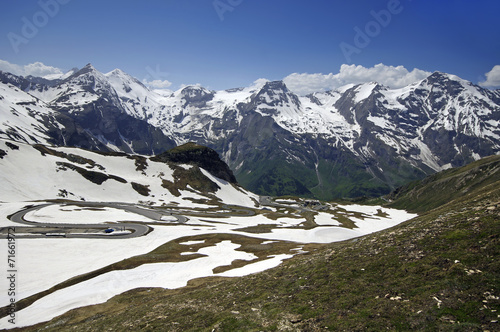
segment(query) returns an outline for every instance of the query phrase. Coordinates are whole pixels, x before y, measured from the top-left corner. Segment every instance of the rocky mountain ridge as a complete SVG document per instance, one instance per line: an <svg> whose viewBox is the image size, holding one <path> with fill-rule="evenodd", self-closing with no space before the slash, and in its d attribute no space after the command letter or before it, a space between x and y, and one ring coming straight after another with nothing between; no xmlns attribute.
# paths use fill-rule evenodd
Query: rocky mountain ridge
<svg viewBox="0 0 500 332"><path fill-rule="evenodd" d="M152 161L157 161L167 163L171 163L192 165L200 167L206 170L218 178L231 183L236 184L237 182L232 172L227 165L219 157L216 151L206 147L190 142L167 151L151 158Z"/></svg>
<svg viewBox="0 0 500 332"><path fill-rule="evenodd" d="M374 82L348 86L332 91L315 93L307 96L297 96L281 81L257 83L250 87L218 91L212 91L199 86L188 86L170 93L157 93L119 69L103 75L90 64L63 80L49 84L31 83L10 74L0 73L0 109L6 118L0 129L0 136L31 143L42 142L59 145L77 146L92 149L157 154L177 145L193 142L213 148L232 169L237 180L245 187L259 194L313 196L323 199L339 197L378 196L408 182L447 168L460 166L483 157L500 153L500 92L484 89L453 75L436 72L425 79L400 89L391 89Z"/></svg>

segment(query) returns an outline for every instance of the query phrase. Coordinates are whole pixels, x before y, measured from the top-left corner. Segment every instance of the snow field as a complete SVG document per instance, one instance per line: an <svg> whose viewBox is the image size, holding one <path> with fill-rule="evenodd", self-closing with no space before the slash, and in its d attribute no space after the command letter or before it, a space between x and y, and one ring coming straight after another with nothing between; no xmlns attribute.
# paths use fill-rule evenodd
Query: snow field
<svg viewBox="0 0 500 332"><path fill-rule="evenodd" d="M18 275L17 298L21 299L37 293L78 275L90 272L124 259L150 252L163 244L181 237L218 233L242 235L263 239L267 244L277 240L305 243L326 243L353 238L393 226L414 216L403 211L379 207L355 205L338 205L339 208L347 210L347 214L356 212L365 214L364 220L351 217L358 228L350 229L340 227L331 214L323 212L317 213L316 222L322 226L307 230L295 227L304 220L293 218L282 218L271 220L260 214L252 216L232 216L211 224L209 218L191 218L186 224L166 226L154 226L154 231L143 237L128 239L115 239L111 241L103 239L62 239L54 238L32 239L17 239L18 253ZM234 259L249 261L256 258L253 254L234 250L240 246L224 240L213 247L205 247L195 252L185 252L180 255L202 254L207 256L184 262L145 264L129 270L110 272L53 293L37 301L32 305L19 312L19 326L26 326L48 320L74 308L104 302L110 298L127 290L139 287L154 287L173 288L185 286L189 279L215 275L228 277L246 275L277 266L283 260L294 256L289 254L271 256L267 259L216 274L211 271L218 266L230 265ZM90 209L54 205L45 207L30 214L30 220L41 222L46 221L54 222L63 219L75 222L95 221L99 219L108 221L135 220L143 220L142 216L112 208ZM267 233L247 233L237 229L260 224L277 224L278 226ZM5 203L0 206L0 212L9 214L26 205L18 203ZM203 240L182 242L185 245L203 244ZM379 211L387 212L387 217L375 216ZM9 327L4 318L0 323L0 327ZM12 222L1 219L1 227ZM7 299L2 299L0 305L6 305ZM78 215L68 219L67 216L74 213Z"/></svg>
<svg viewBox="0 0 500 332"><path fill-rule="evenodd" d="M226 233L250 236L267 240L293 241L303 243L327 243L359 236L393 226L414 216L403 211L382 208L355 205L341 207L348 210L373 215L381 209L390 216L386 218L375 216L364 220L352 218L358 227L352 230L340 227L330 214L322 212L316 216L317 223L322 226L311 229L291 228L300 224L304 220L293 218L282 218L271 220L260 214L253 216L234 216L212 223L192 217L186 224L171 226L154 226L154 231L144 237L128 239L115 239L111 241L100 239L57 239L53 238L33 239L18 239L20 249L19 254L20 274L24 281L19 286L19 293L22 298L29 296L77 275L92 271L126 258L146 253L171 240L185 236L215 233ZM51 205L29 214L29 219L36 222L55 222L61 220L81 223L100 220L115 222L126 220L148 221L145 217L121 210L112 208L94 210L90 209L76 209L72 206ZM245 227L254 226L260 224L274 224L279 225L269 233L251 234L238 230ZM25 205L9 203L2 210L5 214L9 214ZM14 224L7 220L2 220L1 226ZM67 218L74 213L78 216ZM75 211L69 213L68 209Z"/></svg>
<svg viewBox="0 0 500 332"><path fill-rule="evenodd" d="M7 152L7 156L0 160L0 165L3 171L0 175L2 186L0 193L0 201L12 202L45 199L55 199L63 197L75 200L100 201L109 201L135 203L143 200L160 205L164 203L174 203L191 208L199 207L204 209L206 205L195 203L191 200L207 199L206 197L189 190L181 190L181 197L176 197L162 186L162 180L173 181L173 171L167 164L147 160L147 168L141 172L136 170L135 160L117 156L107 156L79 149L69 148L50 148L68 154L77 154L81 157L94 161L98 166L92 167L88 164L79 164L70 162L65 158L49 155L42 156L40 152L29 145L15 142L20 150L12 150L4 144L8 141L0 140L0 148ZM252 198L258 200L258 196L244 190L240 191L227 182L217 178L202 169L205 175L218 184L221 189L214 194L225 203L250 207L254 207L255 203ZM87 170L117 176L128 181L123 183L110 178L99 185L86 179L76 171L69 169L64 170L57 162L68 163ZM149 196L142 196L131 187L132 182L147 186L150 191ZM181 167L192 167L187 165Z"/></svg>
<svg viewBox="0 0 500 332"><path fill-rule="evenodd" d="M141 222L153 222L154 220L141 215L115 208L111 208L107 207L103 208L94 208L66 205L67 206L51 205L41 209L28 212L25 216L25 220L43 223L81 224L92 224L112 222L122 221Z"/></svg>
<svg viewBox="0 0 500 332"><path fill-rule="evenodd" d="M187 285L190 279L219 275L212 273L213 269L219 266L229 265L234 260L250 260L258 258L252 254L234 250L240 246L229 241L223 241L213 246L200 249L197 253L207 256L184 262L172 263L163 263L145 264L129 270L112 271L80 283L55 292L37 301L27 308L18 312L19 322L16 327L30 325L49 320L74 308L105 302L116 295L135 288L146 287L179 288ZM261 263L253 267L247 267L246 274L253 273L266 269L270 265ZM0 320L0 327L9 327L7 317ZM272 267L280 263L272 259Z"/></svg>

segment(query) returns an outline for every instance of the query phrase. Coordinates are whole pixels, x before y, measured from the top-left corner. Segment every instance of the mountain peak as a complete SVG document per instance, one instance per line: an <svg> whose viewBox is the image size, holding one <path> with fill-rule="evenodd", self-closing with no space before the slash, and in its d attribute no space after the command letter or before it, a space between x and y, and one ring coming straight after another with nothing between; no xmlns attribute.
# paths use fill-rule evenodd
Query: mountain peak
<svg viewBox="0 0 500 332"><path fill-rule="evenodd" d="M183 88L180 93L183 100L184 98L184 106L190 105L196 107L205 107L207 102L211 101L214 96L214 92L207 89L201 86L197 85L190 85Z"/></svg>
<svg viewBox="0 0 500 332"><path fill-rule="evenodd" d="M123 91L125 94L129 94L134 88L134 86L139 87L139 91L150 90L144 84L134 77L120 69L117 68L105 74L104 75L119 94ZM136 97L140 97L138 94ZM142 94L142 92L137 93Z"/></svg>
<svg viewBox="0 0 500 332"><path fill-rule="evenodd" d="M211 92L207 89L199 85L190 85L183 87L181 91L183 94L187 94L192 92L193 91L197 91L201 93L209 93Z"/></svg>
<svg viewBox="0 0 500 332"><path fill-rule="evenodd" d="M420 85L427 85L446 90L444 91L451 96L456 96L464 90L471 86L471 83L455 75L445 73L436 71L421 82Z"/></svg>
<svg viewBox="0 0 500 332"><path fill-rule="evenodd" d="M128 77L131 76L122 70L118 68L116 68L110 72L105 74L105 76L124 76Z"/></svg>
<svg viewBox="0 0 500 332"><path fill-rule="evenodd" d="M79 70L78 70L68 77L67 76L67 80L71 80L72 79L89 73L94 75L98 73L99 73L91 63L88 63L88 64Z"/></svg>
<svg viewBox="0 0 500 332"><path fill-rule="evenodd" d="M269 81L265 83L261 90L281 90L284 92L289 92L289 91L286 85L282 80L277 80L279 81Z"/></svg>
<svg viewBox="0 0 500 332"><path fill-rule="evenodd" d="M466 82L466 81L455 75L437 71L435 71L429 76L425 79L431 82L441 82L454 81L462 83Z"/></svg>
<svg viewBox="0 0 500 332"><path fill-rule="evenodd" d="M95 67L90 63L86 64L81 70L94 71L96 71Z"/></svg>
<svg viewBox="0 0 500 332"><path fill-rule="evenodd" d="M123 83L128 82L134 82L139 84L144 87L143 83L138 80L129 74L118 68L115 69L103 75L109 79L117 79L123 81Z"/></svg>
<svg viewBox="0 0 500 332"><path fill-rule="evenodd" d="M282 81L269 81L264 84L262 88L251 97L254 103L275 107L280 105L289 107L293 105L297 108L301 107L300 106L300 101L297 95L296 95L287 88L286 84Z"/></svg>
<svg viewBox="0 0 500 332"><path fill-rule="evenodd" d="M273 96L277 97L278 96L292 95L296 96L295 95L292 91L291 92L283 81L279 80L280 81L269 81L264 84L257 92L257 96L264 95Z"/></svg>
<svg viewBox="0 0 500 332"><path fill-rule="evenodd" d="M429 77L438 78L444 78L448 75L446 73L438 71L434 71Z"/></svg>

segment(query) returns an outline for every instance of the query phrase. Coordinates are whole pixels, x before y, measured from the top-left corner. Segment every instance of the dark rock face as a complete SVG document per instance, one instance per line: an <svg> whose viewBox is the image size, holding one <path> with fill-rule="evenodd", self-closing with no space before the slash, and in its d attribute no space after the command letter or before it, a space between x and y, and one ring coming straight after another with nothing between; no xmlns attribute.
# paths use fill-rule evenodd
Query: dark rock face
<svg viewBox="0 0 500 332"><path fill-rule="evenodd" d="M181 94L184 101L183 107L190 106L201 108L205 107L207 102L211 101L214 97L214 93L203 88L194 86L188 86L182 90Z"/></svg>
<svg viewBox="0 0 500 332"><path fill-rule="evenodd" d="M71 112L71 109L60 109L58 116L59 122L64 123L66 127L61 131L60 136L53 134L55 144L58 145L65 145L80 147L93 150L110 151L106 144L108 142L120 148L120 150L127 153L152 154L159 153L175 146L174 142L163 134L160 129L153 126L144 121L133 117L125 113L105 98L100 98L92 103L84 106L79 112Z"/></svg>
<svg viewBox="0 0 500 332"><path fill-rule="evenodd" d="M151 160L160 162L182 164L194 165L204 169L215 176L230 183L237 183L236 179L233 173L225 163L220 158L215 150L191 142L177 147L151 158Z"/></svg>

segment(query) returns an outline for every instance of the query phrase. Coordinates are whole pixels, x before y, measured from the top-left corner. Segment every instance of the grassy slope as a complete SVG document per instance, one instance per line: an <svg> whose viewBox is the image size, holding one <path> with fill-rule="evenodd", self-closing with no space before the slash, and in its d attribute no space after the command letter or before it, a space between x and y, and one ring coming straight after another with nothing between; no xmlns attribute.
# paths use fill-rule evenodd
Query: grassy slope
<svg viewBox="0 0 500 332"><path fill-rule="evenodd" d="M500 156L491 156L477 161L463 167L451 169L435 174L421 181L415 181L401 188L389 195L389 198L394 200L391 206L397 208L402 208L417 212L425 212L451 201L477 189L480 189L486 185L500 181Z"/></svg>
<svg viewBox="0 0 500 332"><path fill-rule="evenodd" d="M412 220L391 229L357 239L326 245L294 258L274 269L242 278L194 280L188 287L176 290L148 289L134 290L118 296L103 304L74 310L49 322L30 329L45 328L49 331L154 330L158 329L175 331L198 330L202 331L269 330L313 331L322 329L354 331L359 330L447 330L466 331L499 330L498 316L500 312L500 263L498 259L500 251L500 180L490 180L490 176L481 181L466 181L454 191L453 200ZM433 205L425 197L432 192L436 199L444 195L438 188L450 191L444 181L426 194L407 199L408 195L401 194L395 204L415 204L420 200L426 206ZM482 172L469 172L479 167L481 163L458 170L447 171L447 174L469 179L482 177ZM416 183L411 188L420 188Z"/></svg>

